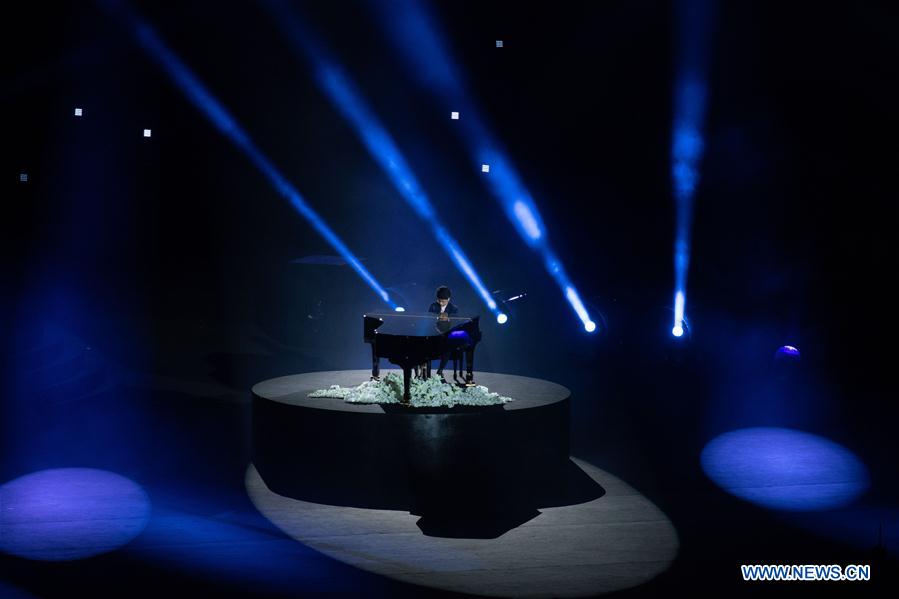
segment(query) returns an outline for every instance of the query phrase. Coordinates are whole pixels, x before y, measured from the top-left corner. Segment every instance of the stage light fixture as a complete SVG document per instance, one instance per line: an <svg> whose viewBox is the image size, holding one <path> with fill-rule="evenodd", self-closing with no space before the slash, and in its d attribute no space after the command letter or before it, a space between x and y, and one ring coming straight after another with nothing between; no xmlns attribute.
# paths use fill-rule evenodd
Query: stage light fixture
<svg viewBox="0 0 899 599"><path fill-rule="evenodd" d="M797 364L801 359L801 355L799 350L797 347L789 345L784 345L777 349L774 355L774 362L780 364Z"/></svg>
<svg viewBox="0 0 899 599"><path fill-rule="evenodd" d="M490 171L490 165L488 164L482 164L481 167L481 172L485 173L489 173Z"/></svg>
<svg viewBox="0 0 899 599"><path fill-rule="evenodd" d="M593 333L596 329L596 324L592 321L588 321L584 323L585 331Z"/></svg>
<svg viewBox="0 0 899 599"><path fill-rule="evenodd" d="M451 119L454 120L458 120L459 118L459 112L454 111L452 112L451 113Z"/></svg>
<svg viewBox="0 0 899 599"><path fill-rule="evenodd" d="M499 313L497 316L497 322L500 324L504 324L508 321L508 317L507 315L503 313Z"/></svg>
<svg viewBox="0 0 899 599"><path fill-rule="evenodd" d="M28 180L28 174L26 173L20 173L19 177L19 181L22 182L27 182Z"/></svg>
<svg viewBox="0 0 899 599"><path fill-rule="evenodd" d="M397 312L405 312L405 308L401 306L398 306L393 309Z"/></svg>
<svg viewBox="0 0 899 599"><path fill-rule="evenodd" d="M671 336L678 340L679 343L686 343L692 336L692 332L689 320L680 312L681 316L674 319L672 327L670 331ZM678 313L678 308L676 305L673 311L670 307L666 309Z"/></svg>
<svg viewBox="0 0 899 599"><path fill-rule="evenodd" d="M147 138L151 137L152 131L151 133L151 129L144 129L143 132L143 137Z"/></svg>
<svg viewBox="0 0 899 599"><path fill-rule="evenodd" d="M78 116L79 117L83 115L83 111L82 108L75 108L74 111L74 116Z"/></svg>
<svg viewBox="0 0 899 599"><path fill-rule="evenodd" d="M675 337L680 337L684 334L685 313L684 315L685 303L685 295L683 291L678 290L675 295L674 318L672 333Z"/></svg>

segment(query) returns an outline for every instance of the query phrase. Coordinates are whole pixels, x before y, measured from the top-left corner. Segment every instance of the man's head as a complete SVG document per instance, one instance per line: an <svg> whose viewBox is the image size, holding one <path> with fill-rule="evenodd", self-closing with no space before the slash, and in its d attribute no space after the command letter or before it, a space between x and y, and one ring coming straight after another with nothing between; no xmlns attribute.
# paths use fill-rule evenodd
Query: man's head
<svg viewBox="0 0 899 599"><path fill-rule="evenodd" d="M451 297L451 292L449 288L445 286L442 286L437 289L436 293L437 301L441 306L445 306L448 304Z"/></svg>

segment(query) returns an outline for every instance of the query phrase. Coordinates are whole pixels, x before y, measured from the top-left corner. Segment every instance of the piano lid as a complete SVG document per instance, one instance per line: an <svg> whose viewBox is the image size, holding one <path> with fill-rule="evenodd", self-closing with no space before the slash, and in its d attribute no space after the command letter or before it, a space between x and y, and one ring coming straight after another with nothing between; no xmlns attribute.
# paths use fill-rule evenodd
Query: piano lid
<svg viewBox="0 0 899 599"><path fill-rule="evenodd" d="M382 320L383 324L376 328L375 333L391 335L424 337L444 334L452 329L471 322L473 317L455 315L443 320L439 319L436 313L424 313L368 312L364 316Z"/></svg>

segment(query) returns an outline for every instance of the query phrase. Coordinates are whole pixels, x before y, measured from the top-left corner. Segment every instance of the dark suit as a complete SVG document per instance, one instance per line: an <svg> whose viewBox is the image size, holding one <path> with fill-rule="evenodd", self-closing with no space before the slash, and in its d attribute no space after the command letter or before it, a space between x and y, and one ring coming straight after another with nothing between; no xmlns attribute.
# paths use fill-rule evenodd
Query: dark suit
<svg viewBox="0 0 899 599"><path fill-rule="evenodd" d="M451 302L447 304L444 313L449 317L458 313L458 308ZM438 372L442 374L442 372L447 362L450 357L450 353L447 352L442 355L439 363ZM441 307L438 301L434 301L430 306L428 311L431 313L435 313L439 315L441 312Z"/></svg>
<svg viewBox="0 0 899 599"><path fill-rule="evenodd" d="M444 313L450 316L457 314L458 310L457 306L452 303L448 303L445 309ZM430 305L428 312L439 314L441 313L441 305L436 301Z"/></svg>

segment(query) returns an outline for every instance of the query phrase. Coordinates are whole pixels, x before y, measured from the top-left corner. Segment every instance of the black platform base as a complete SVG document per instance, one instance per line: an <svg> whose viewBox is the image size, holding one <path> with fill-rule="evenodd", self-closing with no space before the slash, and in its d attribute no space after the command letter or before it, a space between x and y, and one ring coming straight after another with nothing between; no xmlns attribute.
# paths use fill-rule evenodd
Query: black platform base
<svg viewBox="0 0 899 599"><path fill-rule="evenodd" d="M308 392L334 384L352 387L368 379L368 370L311 373L277 378L257 384L253 389L253 462L269 489L281 495L310 502L362 508L402 510L421 516L419 527L428 535L494 537L536 516L538 508L579 503L602 495L602 489L569 461L569 391L560 385L537 379L510 375L478 373L478 383L516 400L502 406L425 409L391 405L360 405L329 398L307 398Z"/></svg>

